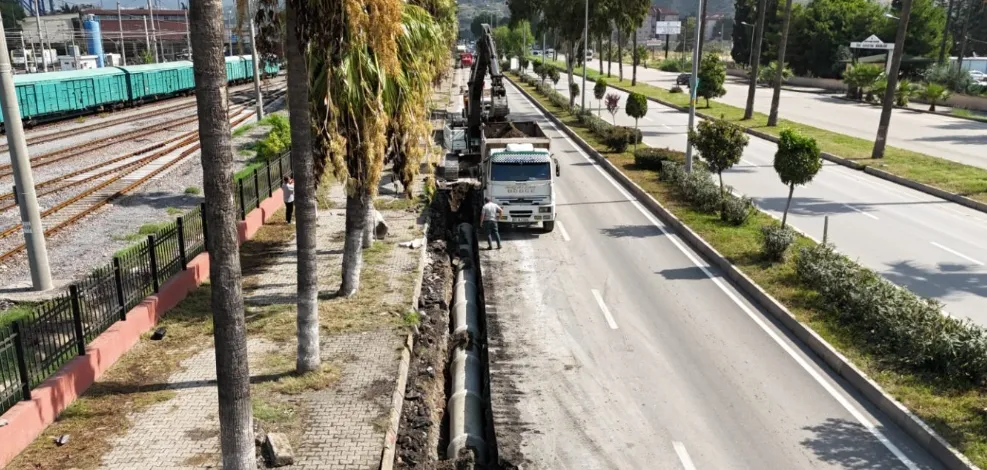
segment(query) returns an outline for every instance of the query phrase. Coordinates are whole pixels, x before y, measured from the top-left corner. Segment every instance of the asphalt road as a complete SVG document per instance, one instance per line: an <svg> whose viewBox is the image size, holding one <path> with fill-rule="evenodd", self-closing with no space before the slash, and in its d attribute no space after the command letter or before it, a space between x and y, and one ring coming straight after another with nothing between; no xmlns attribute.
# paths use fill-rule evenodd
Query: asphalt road
<svg viewBox="0 0 987 470"><path fill-rule="evenodd" d="M836 468L871 469L940 468L916 444L874 410L747 300L679 239L620 188L508 85L513 120L538 120L548 132L562 171L558 186L559 222L551 235L535 229L504 230L504 249L481 252L489 334L492 402L501 457L534 469L775 469Z"/></svg>
<svg viewBox="0 0 987 470"><path fill-rule="evenodd" d="M969 318L980 325L987 326L987 265L987 215L829 162L824 162L824 168L811 183L795 189L789 220L792 225L817 240L823 240L824 216L829 216L829 241L835 244L837 249L896 283L920 295L941 301L948 313ZM784 209L788 192L772 167L777 147L775 143L751 137L742 162L724 174L724 182L734 187L736 192L751 196L759 207L780 219ZM650 101L648 115L638 122L648 145L684 151L686 144L687 114ZM617 124L633 126L635 121L623 112L625 93L610 89L622 96L621 109L616 116ZM567 76L556 85L560 93L568 94ZM591 93L587 98L587 107L597 110L597 101ZM602 117L609 121L612 117L603 107Z"/></svg>
<svg viewBox="0 0 987 470"><path fill-rule="evenodd" d="M987 169L987 123L896 109L892 115L888 139L889 145ZM782 90L779 105L779 114L782 118L807 125L873 141L876 135L881 109L871 105L850 103L828 94L817 94ZM737 107L745 108L749 84L729 75L725 87L727 94L715 100ZM673 87L678 74L638 67L638 81L668 89ZM768 115L770 109L772 89L758 86L755 97L755 110ZM625 64L624 69L626 80L631 78L631 67ZM591 61L590 70L599 70L599 61ZM613 72L616 77L617 64L613 63Z"/></svg>

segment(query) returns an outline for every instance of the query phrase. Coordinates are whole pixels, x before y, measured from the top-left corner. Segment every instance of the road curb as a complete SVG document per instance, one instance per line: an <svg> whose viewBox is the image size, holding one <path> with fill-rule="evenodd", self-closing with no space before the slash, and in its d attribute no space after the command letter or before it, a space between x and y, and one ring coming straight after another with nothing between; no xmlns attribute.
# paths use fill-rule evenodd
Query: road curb
<svg viewBox="0 0 987 470"><path fill-rule="evenodd" d="M654 214L675 230L685 241L725 274L731 282L762 308L771 314L840 376L886 414L924 449L936 458L950 470L972 470L978 468L903 405L888 394L814 331L797 320L788 309L767 293L645 191L575 133L509 77L508 80L561 130Z"/></svg>
<svg viewBox="0 0 987 470"><path fill-rule="evenodd" d="M960 115L956 115L949 113L906 107L902 107L895 105L894 109L913 112L923 114L928 114L951 118L967 120L987 124L987 118L980 118ZM852 99L846 97L845 94L834 94L833 97L852 103L869 105L874 107L878 107L881 105L874 103L870 103L865 101ZM966 109L964 108L950 107L954 109ZM915 103L922 103L916 100ZM948 105L943 104L941 105L949 107Z"/></svg>
<svg viewBox="0 0 987 470"><path fill-rule="evenodd" d="M391 403L388 428L385 434L379 469L384 470L389 470L393 469L395 458L397 434L398 433L410 366L410 361L414 346L414 332L406 335L404 344L401 350L401 358L399 362L398 375ZM425 265L427 258L428 234L430 220L426 219L423 229L422 243L410 309L417 311L421 292Z"/></svg>
<svg viewBox="0 0 987 470"><path fill-rule="evenodd" d="M919 182L898 176L827 152L821 152L822 158L845 167L860 171L884 180L904 186L939 198L944 199L981 212L987 213L987 204ZM775 143L780 140L776 137L753 129L743 128L747 134ZM646 99L683 112L688 112L688 107L679 106L657 98L649 97ZM616 89L629 94L633 92L620 86L612 85L608 83L608 87ZM717 119L716 117L697 111L696 115L703 119Z"/></svg>

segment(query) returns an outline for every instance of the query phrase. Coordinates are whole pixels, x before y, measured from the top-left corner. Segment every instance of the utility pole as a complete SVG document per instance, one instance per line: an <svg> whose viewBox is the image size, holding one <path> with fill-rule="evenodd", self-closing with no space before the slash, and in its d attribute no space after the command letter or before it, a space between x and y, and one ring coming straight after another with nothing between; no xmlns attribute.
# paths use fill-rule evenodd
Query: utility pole
<svg viewBox="0 0 987 470"><path fill-rule="evenodd" d="M151 48L151 42L148 29L147 20L147 16L145 15L146 16L142 16L143 20L145 36L147 48L149 51Z"/></svg>
<svg viewBox="0 0 987 470"><path fill-rule="evenodd" d="M946 21L940 45L937 64L941 65L945 63L946 43L949 38L949 34L955 0L949 0L948 4Z"/></svg>
<svg viewBox="0 0 987 470"><path fill-rule="evenodd" d="M38 31L39 37L39 43L42 50L42 61L44 73L48 71L47 62L45 59L45 52L44 39L42 35L42 29L40 15L40 9L38 4L38 0L34 0L34 6L36 19L36 23ZM4 40L5 43L5 37Z"/></svg>
<svg viewBox="0 0 987 470"><path fill-rule="evenodd" d="M886 141L897 85L898 75L911 8L913 0L903 0L901 13L891 63L891 69L887 76L887 87L885 91L882 111L875 143L872 154L872 158L883 158L886 145Z"/></svg>
<svg viewBox="0 0 987 470"><path fill-rule="evenodd" d="M156 29L154 21L153 11L152 0L147 0L148 9L151 22L151 36L152 40L151 47L153 48L153 52L155 63L159 63L159 60L157 44Z"/></svg>
<svg viewBox="0 0 987 470"><path fill-rule="evenodd" d="M257 53L255 39L255 29L253 19L250 19L250 36L252 57L254 81L254 85L256 97L256 109L257 120L260 121L264 116L264 111L263 98L261 92L259 64L260 57Z"/></svg>
<svg viewBox="0 0 987 470"><path fill-rule="evenodd" d="M22 54L22 56L24 60L24 65L25 73L29 73L28 69L28 65L24 37L23 30L20 34L20 39Z"/></svg>
<svg viewBox="0 0 987 470"><path fill-rule="evenodd" d="M15 197L20 213L34 291L45 291L53 288L44 235L44 229L41 220L24 132L14 84L12 71L5 33L0 18L0 100L4 119L15 186ZM34 2L37 10L37 0Z"/></svg>
<svg viewBox="0 0 987 470"><path fill-rule="evenodd" d="M126 65L126 58L125 45L123 33L122 24L121 5L119 0L117 0L118 27L119 32L119 36L121 47L121 58L123 65Z"/></svg>
<svg viewBox="0 0 987 470"><path fill-rule="evenodd" d="M699 47L693 47L692 73L690 79L691 83L690 92L690 100L688 120L688 131L692 132L694 128L698 81ZM687 139L686 157L685 168L686 172L691 172L693 160L693 147L691 139ZM695 26L696 41L695 45L698 46L701 32L701 27ZM697 11L702 12L705 7L705 0L699 0L699 7Z"/></svg>
<svg viewBox="0 0 987 470"><path fill-rule="evenodd" d="M588 62L587 56L588 46L588 28L589 6L589 0L586 0L585 5L584 43L583 60L583 66L581 98L581 108L584 112L586 108L586 97L587 93L586 86ZM574 56L571 60L576 60Z"/></svg>
<svg viewBox="0 0 987 470"><path fill-rule="evenodd" d="M191 60L192 48L190 37L190 27L188 19L188 11L189 10L185 9L185 18L186 36L188 52L189 56L189 60Z"/></svg>

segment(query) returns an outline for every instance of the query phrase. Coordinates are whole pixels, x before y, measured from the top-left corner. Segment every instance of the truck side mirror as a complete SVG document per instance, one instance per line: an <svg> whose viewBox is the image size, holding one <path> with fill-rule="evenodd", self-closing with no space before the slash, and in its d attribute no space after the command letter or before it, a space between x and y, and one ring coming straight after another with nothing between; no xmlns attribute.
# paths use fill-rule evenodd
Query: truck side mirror
<svg viewBox="0 0 987 470"><path fill-rule="evenodd" d="M555 167L555 171L556 177L560 177L560 168L559 163L557 159L553 159L554 161Z"/></svg>

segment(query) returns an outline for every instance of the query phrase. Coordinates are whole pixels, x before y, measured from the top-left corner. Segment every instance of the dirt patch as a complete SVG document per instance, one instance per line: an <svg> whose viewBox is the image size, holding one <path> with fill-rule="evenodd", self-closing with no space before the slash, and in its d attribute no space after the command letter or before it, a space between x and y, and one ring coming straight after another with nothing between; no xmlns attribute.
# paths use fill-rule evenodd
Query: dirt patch
<svg viewBox="0 0 987 470"><path fill-rule="evenodd" d="M200 428L194 428L196 429L187 430L185 434L187 438L193 441L202 441L210 439L219 435L219 428L210 429Z"/></svg>

